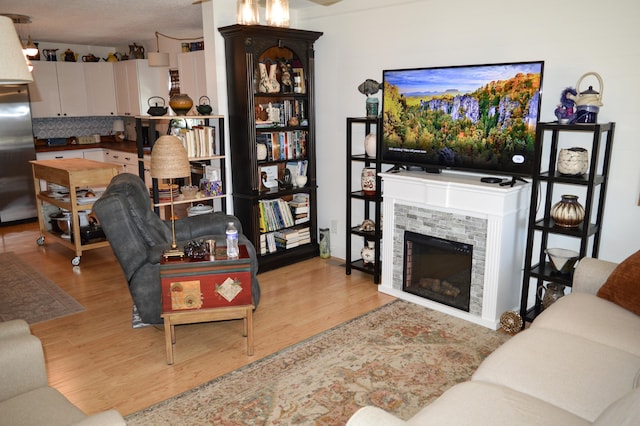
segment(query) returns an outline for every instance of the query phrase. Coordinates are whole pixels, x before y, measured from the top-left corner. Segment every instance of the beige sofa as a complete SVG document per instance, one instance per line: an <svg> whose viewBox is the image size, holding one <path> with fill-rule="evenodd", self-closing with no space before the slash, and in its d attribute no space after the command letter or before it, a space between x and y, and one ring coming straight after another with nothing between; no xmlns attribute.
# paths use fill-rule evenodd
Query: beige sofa
<svg viewBox="0 0 640 426"><path fill-rule="evenodd" d="M0 424L13 426L26 425L45 425L49 426L64 425L127 425L118 411L110 410L90 416L86 415L65 398L61 393L49 386L45 368L44 354L40 340L31 334L29 326L24 320L0 322Z"/></svg>
<svg viewBox="0 0 640 426"><path fill-rule="evenodd" d="M560 299L541 314L528 329L517 334L483 361L470 381L454 386L406 422L377 407L363 407L348 420L347 426L444 425L608 425L640 425L640 315L595 295L617 264L586 258L581 260L575 271L573 293ZM634 285L640 286L640 279Z"/></svg>

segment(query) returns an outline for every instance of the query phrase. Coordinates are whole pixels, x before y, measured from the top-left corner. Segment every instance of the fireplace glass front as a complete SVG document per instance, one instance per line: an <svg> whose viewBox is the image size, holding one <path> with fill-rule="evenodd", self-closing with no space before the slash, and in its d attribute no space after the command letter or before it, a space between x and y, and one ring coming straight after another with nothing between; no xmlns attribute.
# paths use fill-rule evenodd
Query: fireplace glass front
<svg viewBox="0 0 640 426"><path fill-rule="evenodd" d="M404 231L404 250L403 291L468 312L470 303L472 261L473 245L420 234L409 231Z"/></svg>

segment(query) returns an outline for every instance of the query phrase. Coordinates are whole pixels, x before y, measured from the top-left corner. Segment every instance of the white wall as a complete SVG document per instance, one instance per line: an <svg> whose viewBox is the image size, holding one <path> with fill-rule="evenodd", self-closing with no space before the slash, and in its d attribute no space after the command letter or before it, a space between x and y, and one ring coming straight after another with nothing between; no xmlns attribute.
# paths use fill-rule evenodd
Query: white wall
<svg viewBox="0 0 640 426"><path fill-rule="evenodd" d="M600 109L599 122L616 121L616 130L599 258L619 261L640 248L640 208L638 204L640 193L640 142L636 136L638 101L640 97L640 49L636 46L640 36L640 3L629 0L615 0L604 5L598 0L584 0L579 3L542 0L527 3L510 0L456 0L344 0L330 7L316 6L293 10L291 27L325 32L315 45L316 65L318 183L319 187L319 226L337 229L331 236L332 256L345 258L345 242L346 116L364 116L365 97L357 91L357 86L367 78L382 80L382 70L395 68L476 64L532 60L545 60L542 103L542 121L555 121L553 113L563 88L576 85L580 76L589 71L598 72L604 80L603 95L604 107ZM217 27L235 23L235 2L214 2L214 13L203 18L214 20L215 34L205 33L205 43L211 47L211 37L216 38L216 48L223 47ZM225 110L226 78L224 74L224 55L216 51L218 97L221 114Z"/></svg>
<svg viewBox="0 0 640 426"><path fill-rule="evenodd" d="M346 116L364 116L364 96L357 91L357 86L368 77L381 81L383 69L412 67L475 64L541 59L545 61L542 104L542 121L555 121L553 113L563 88L576 85L580 76L589 71L598 72L604 80L603 95L604 107L600 109L599 122L616 121L616 128L600 252L600 258L619 261L640 248L640 209L638 205L640 190L640 142L637 135L637 101L640 97L640 51L636 43L640 38L640 2L615 0L604 5L598 0L584 0L579 3L544 0L533 2L518 2L511 0L459 0L454 2L445 0L345 0L330 7L316 6L297 10L291 27L325 32L316 44L317 141L319 200L319 225L324 228L337 223L337 233L331 235L332 256L345 258L345 161Z"/></svg>

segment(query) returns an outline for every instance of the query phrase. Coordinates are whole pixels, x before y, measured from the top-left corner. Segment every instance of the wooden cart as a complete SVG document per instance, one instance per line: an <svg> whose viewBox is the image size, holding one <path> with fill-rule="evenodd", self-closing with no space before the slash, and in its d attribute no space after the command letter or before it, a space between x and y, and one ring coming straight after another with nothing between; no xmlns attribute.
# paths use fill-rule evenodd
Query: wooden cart
<svg viewBox="0 0 640 426"><path fill-rule="evenodd" d="M38 160L31 160L38 213L38 218L41 236L37 240L38 245L44 245L45 235L51 236L54 240L75 251L76 256L71 260L72 266L78 266L80 262L82 251L107 246L108 240L83 244L80 235L79 211L91 210L94 203L85 203L79 204L77 196L77 189L107 186L111 180L120 170L118 165L79 158L70 158L68 159ZM44 210L45 202L71 212L72 218L71 222L73 239L69 240L62 238L61 234L53 232L47 227L47 217ZM41 181L52 183L63 186L69 189L69 195L68 200L51 196L50 192L41 190Z"/></svg>

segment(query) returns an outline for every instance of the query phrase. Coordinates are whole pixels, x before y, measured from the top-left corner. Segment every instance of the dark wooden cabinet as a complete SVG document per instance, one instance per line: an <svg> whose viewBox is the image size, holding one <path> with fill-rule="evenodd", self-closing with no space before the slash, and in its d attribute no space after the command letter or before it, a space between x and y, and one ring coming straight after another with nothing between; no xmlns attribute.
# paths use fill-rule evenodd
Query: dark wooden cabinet
<svg viewBox="0 0 640 426"><path fill-rule="evenodd" d="M316 159L315 149L314 58L314 43L323 33L317 32L257 25L233 25L218 29L225 40L229 117L230 145L232 170L234 214L241 221L244 232L257 248L260 271L273 269L318 255ZM265 228L265 206L278 200L287 202L300 197L308 199L308 221L291 225L284 224L275 231L272 226ZM309 238L288 247L269 247L275 232L297 231L309 233ZM299 165L306 170L307 182L302 186L296 186L294 172Z"/></svg>
<svg viewBox="0 0 640 426"><path fill-rule="evenodd" d="M587 256L598 257L612 145L616 123L563 125L555 123L538 123L536 140L536 166L532 179L532 187L520 312L523 320L532 321L543 309L540 289L545 283L554 282L568 287L572 286L572 272L562 274L555 271L547 258L545 249L559 246L577 251L580 258ZM578 194L585 211L584 221L578 227L562 227L557 225L551 217L551 210L564 194ZM589 151L589 168L584 175L574 176L562 175L557 170L557 158L562 147L569 148L571 143ZM532 307L528 307L530 285L533 280L536 286L536 300Z"/></svg>
<svg viewBox="0 0 640 426"><path fill-rule="evenodd" d="M382 123L380 118L372 117L348 117L347 122L347 167L346 174L347 178L346 223L346 274L350 275L352 269L363 271L372 274L374 283L379 284L381 275L382 213L382 184L380 175L381 169L381 162L379 156L381 151L380 136L382 129ZM360 177L363 168L371 168L376 170L376 195L366 195L359 185L355 188L352 182ZM360 140L354 140L354 128L359 126L363 127L365 136L371 133L376 133L376 157L368 156L364 151L364 137ZM367 262L361 257L352 260L352 246L355 240L359 248L373 243L373 262ZM360 229L364 219L371 219L374 223L373 229ZM362 204L358 210L363 212L359 217L354 208L356 204Z"/></svg>

